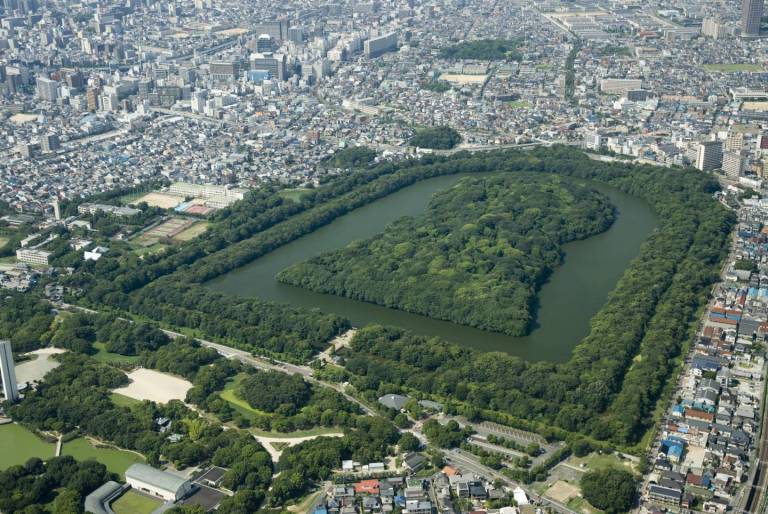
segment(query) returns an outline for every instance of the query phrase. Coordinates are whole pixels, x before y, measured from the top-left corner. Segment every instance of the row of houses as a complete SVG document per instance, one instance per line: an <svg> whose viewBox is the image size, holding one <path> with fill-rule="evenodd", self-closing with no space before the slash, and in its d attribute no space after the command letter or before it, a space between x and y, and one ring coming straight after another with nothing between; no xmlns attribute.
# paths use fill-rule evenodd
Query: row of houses
<svg viewBox="0 0 768 514"><path fill-rule="evenodd" d="M753 466L760 429L760 417L763 398L765 365L763 343L768 341L768 230L765 226L768 219L768 208L747 207L740 210L740 218L733 252L697 335L693 348L680 379L673 404L664 419L651 455L653 466L644 494L644 500L654 505L723 513L734 503Z"/></svg>

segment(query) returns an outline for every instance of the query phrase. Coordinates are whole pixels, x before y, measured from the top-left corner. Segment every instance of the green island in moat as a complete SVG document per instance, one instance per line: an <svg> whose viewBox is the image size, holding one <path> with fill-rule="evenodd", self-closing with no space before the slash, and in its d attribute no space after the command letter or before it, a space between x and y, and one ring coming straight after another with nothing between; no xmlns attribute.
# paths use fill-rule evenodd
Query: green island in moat
<svg viewBox="0 0 768 514"><path fill-rule="evenodd" d="M584 186L556 176L530 175L515 176L467 177L452 187L434 195L423 216L399 218L381 234L290 267L277 275L279 281L324 293L334 294L487 330L519 336L529 332L534 315L536 292L562 260L564 243L585 238L606 230L614 220L614 209L606 197Z"/></svg>

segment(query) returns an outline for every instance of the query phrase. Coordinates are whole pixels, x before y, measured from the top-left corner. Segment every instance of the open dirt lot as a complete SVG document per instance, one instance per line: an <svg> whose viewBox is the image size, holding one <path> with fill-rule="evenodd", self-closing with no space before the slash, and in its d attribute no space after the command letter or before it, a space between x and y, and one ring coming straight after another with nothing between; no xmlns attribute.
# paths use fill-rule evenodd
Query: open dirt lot
<svg viewBox="0 0 768 514"><path fill-rule="evenodd" d="M549 497L558 502L565 504L571 499L580 495L579 488L564 481L560 480L555 483L546 491L545 496Z"/></svg>
<svg viewBox="0 0 768 514"><path fill-rule="evenodd" d="M190 382L170 375L152 370L142 368L129 373L128 376L131 381L129 385L121 388L115 389L114 392L139 400L150 400L159 403L166 403L173 399L184 400L187 392L192 386Z"/></svg>
<svg viewBox="0 0 768 514"><path fill-rule="evenodd" d="M162 208L164 209L173 208L183 201L183 198L173 195L163 193L151 192L143 196L134 202L132 203L137 204L144 202L146 202L149 206Z"/></svg>

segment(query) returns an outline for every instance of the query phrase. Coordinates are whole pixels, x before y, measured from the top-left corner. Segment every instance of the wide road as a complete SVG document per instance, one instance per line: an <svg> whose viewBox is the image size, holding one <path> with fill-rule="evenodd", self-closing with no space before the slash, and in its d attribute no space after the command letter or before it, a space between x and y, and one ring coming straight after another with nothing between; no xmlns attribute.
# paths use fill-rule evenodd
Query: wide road
<svg viewBox="0 0 768 514"><path fill-rule="evenodd" d="M215 349L221 355L227 358L238 360L247 365L264 370L272 370L292 374L299 374L307 381L317 385L330 388L340 393L348 400L357 405L368 415L376 415L375 411L356 398L348 394L341 385L318 380L313 377L313 371L310 367L293 364L273 359L267 360L255 357L249 352L218 343L198 338L193 338L203 346ZM58 306L66 310L78 310L96 315L98 311L75 305L63 303ZM186 336L184 334L174 331L161 328L159 329L173 339ZM120 318L131 322L132 320Z"/></svg>

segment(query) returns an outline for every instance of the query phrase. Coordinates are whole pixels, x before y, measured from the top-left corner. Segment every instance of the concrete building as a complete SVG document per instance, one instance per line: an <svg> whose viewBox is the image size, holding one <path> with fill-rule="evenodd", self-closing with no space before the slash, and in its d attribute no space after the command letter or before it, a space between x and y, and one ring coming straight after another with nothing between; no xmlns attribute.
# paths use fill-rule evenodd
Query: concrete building
<svg viewBox="0 0 768 514"><path fill-rule="evenodd" d="M745 155L741 152L729 151L723 153L723 161L722 168L726 175L731 178L737 178L743 174L745 161Z"/></svg>
<svg viewBox="0 0 768 514"><path fill-rule="evenodd" d="M702 23L701 33L705 36L715 39L721 39L727 36L728 32L725 27L723 23L718 20L714 18L705 18Z"/></svg>
<svg viewBox="0 0 768 514"><path fill-rule="evenodd" d="M723 159L722 142L718 141L704 141L699 143L696 162L696 168L702 171L707 171L717 169L721 167Z"/></svg>
<svg viewBox="0 0 768 514"><path fill-rule="evenodd" d="M287 62L285 54L275 54L268 52L266 53L259 53L255 54L250 57L250 69L267 71L271 78L279 80L286 80L287 76Z"/></svg>
<svg viewBox="0 0 768 514"><path fill-rule="evenodd" d="M398 42L398 35L396 32L392 32L385 35L369 39L364 42L364 53L369 58L374 58L388 52L397 50Z"/></svg>
<svg viewBox="0 0 768 514"><path fill-rule="evenodd" d="M758 37L760 34L761 19L763 14L765 0L742 0L742 7L741 30L741 37Z"/></svg>
<svg viewBox="0 0 768 514"><path fill-rule="evenodd" d="M125 473L126 482L139 491L155 496L164 500L174 502L187 496L193 491L193 487L190 481L169 473L165 472L144 464L138 463L130 466Z"/></svg>
<svg viewBox="0 0 768 514"><path fill-rule="evenodd" d="M629 91L642 89L643 83L641 79L621 79L609 78L600 80L600 91L606 94L613 94L624 95Z"/></svg>
<svg viewBox="0 0 768 514"><path fill-rule="evenodd" d="M28 264L33 264L48 265L51 253L43 250L27 248L21 248L16 250L17 261Z"/></svg>
<svg viewBox="0 0 768 514"><path fill-rule="evenodd" d="M0 376L2 383L4 398L8 401L12 402L16 401L19 397L18 387L15 372L15 366L13 358L11 345L10 341L0 341Z"/></svg>
<svg viewBox="0 0 768 514"><path fill-rule="evenodd" d="M38 77L36 80L37 95L42 100L50 102L55 102L58 97L58 82L45 77Z"/></svg>
<svg viewBox="0 0 768 514"><path fill-rule="evenodd" d="M60 148L60 141L58 136L54 134L47 134L41 137L41 148L44 153L50 153L55 151Z"/></svg>

